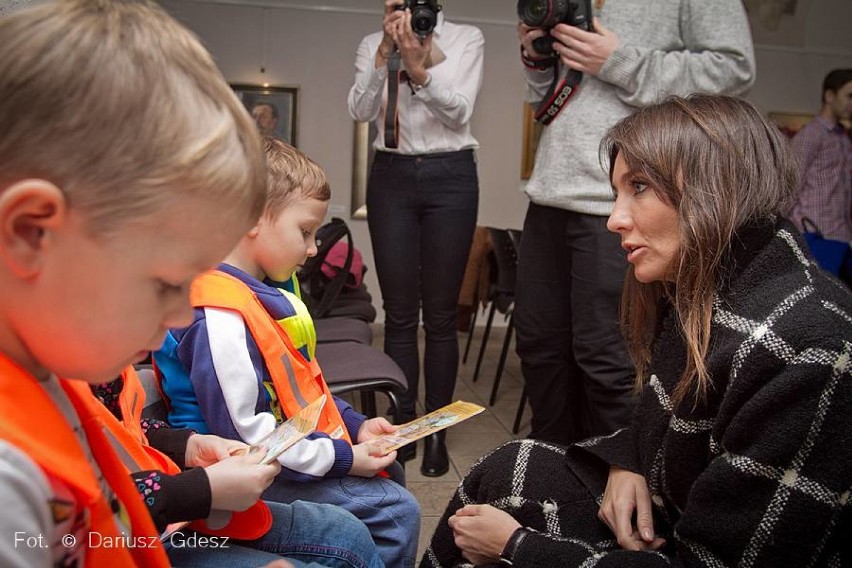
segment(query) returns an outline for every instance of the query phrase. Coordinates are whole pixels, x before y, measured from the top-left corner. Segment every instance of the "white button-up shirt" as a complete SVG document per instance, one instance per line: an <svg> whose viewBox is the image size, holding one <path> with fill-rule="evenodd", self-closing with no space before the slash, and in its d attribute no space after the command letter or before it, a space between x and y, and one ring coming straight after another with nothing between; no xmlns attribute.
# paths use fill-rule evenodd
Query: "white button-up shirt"
<svg viewBox="0 0 852 568"><path fill-rule="evenodd" d="M480 29L467 25L458 25L445 21L441 12L433 34L433 42L446 55L446 59L427 70L431 77L431 83L413 94L405 82L399 86L398 106L399 128L398 149L387 149L384 140L384 125L388 77L387 67L375 68L375 57L383 35L380 31L366 36L360 43L356 57L356 78L348 96L348 109L354 120L376 122L378 133L373 145L378 150L414 155L463 150L478 147L478 143L469 131L476 98L481 87L483 78L484 39Z"/></svg>

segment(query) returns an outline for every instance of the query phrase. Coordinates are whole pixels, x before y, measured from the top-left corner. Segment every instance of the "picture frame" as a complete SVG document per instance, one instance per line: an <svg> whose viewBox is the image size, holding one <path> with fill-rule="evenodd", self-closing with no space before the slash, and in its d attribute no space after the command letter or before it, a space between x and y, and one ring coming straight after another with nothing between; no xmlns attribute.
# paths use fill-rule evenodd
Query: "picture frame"
<svg viewBox="0 0 852 568"><path fill-rule="evenodd" d="M785 134L788 138L792 138L800 129L811 121L816 116L812 113L769 112L766 117L778 127L781 132Z"/></svg>
<svg viewBox="0 0 852 568"><path fill-rule="evenodd" d="M808 15L811 11L815 0L743 0L742 4L746 11L754 44L764 46L770 45L802 48L806 47L806 42Z"/></svg>
<svg viewBox="0 0 852 568"><path fill-rule="evenodd" d="M521 161L521 180L528 180L532 175L535 163L535 158L543 128L542 124L535 120L533 107L526 102L523 107L523 125Z"/></svg>
<svg viewBox="0 0 852 568"><path fill-rule="evenodd" d="M263 123L269 127L265 132L298 148L297 132L298 116L298 102L299 88L294 86L264 86L244 84L232 84L231 87L237 96L243 103L248 111L255 119L260 130L264 132ZM268 107L266 113L261 109L254 113L255 107Z"/></svg>
<svg viewBox="0 0 852 568"><path fill-rule="evenodd" d="M367 220L367 208L366 201L368 178L375 152L372 144L377 133L375 123L355 121L353 127L353 149L351 202L350 215L352 219Z"/></svg>

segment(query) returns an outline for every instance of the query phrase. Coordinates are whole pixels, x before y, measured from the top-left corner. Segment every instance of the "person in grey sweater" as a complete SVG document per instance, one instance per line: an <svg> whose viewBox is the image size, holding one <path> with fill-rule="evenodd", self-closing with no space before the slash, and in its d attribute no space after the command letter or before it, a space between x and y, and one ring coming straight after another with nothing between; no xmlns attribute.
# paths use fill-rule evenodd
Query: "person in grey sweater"
<svg viewBox="0 0 852 568"><path fill-rule="evenodd" d="M633 370L618 330L618 306L626 265L617 237L607 232L605 224L613 203L613 194L598 157L598 143L609 127L638 108L655 103L670 95L685 95L696 92L740 95L754 82L755 66L750 32L742 4L737 0L594 0L594 31L560 23L551 29L559 66L583 72L583 80L556 118L545 128L537 152L534 172L525 189L530 198L521 241L514 322L517 330L517 346L532 413L530 438L566 444L594 435L607 434L627 424L634 404L631 394ZM542 100L553 78L553 68L538 69L528 64L547 60L533 49L532 41L546 32L519 24L519 35L525 61L529 103Z"/></svg>

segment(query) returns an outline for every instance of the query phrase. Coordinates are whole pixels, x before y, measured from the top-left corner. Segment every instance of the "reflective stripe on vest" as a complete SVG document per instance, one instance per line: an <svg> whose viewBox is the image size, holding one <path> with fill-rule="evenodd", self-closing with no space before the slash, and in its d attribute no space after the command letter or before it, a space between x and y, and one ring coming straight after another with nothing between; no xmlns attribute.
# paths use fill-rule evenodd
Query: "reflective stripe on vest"
<svg viewBox="0 0 852 568"><path fill-rule="evenodd" d="M114 520L111 508L99 485L96 474L70 424L51 398L34 377L4 356L0 356L0 435L25 453L50 477L59 481L71 491L81 509L86 511L89 517L88 530L114 542L127 542L128 537L121 533ZM82 546L87 566L143 567L168 567L169 563L152 520L132 480L104 434L100 409L106 409L92 394L88 383L60 379L60 384L75 409L94 458L105 479L128 515L134 546L94 547Z"/></svg>
<svg viewBox="0 0 852 568"><path fill-rule="evenodd" d="M218 270L213 270L196 279L191 286L190 301L194 307L209 307L230 310L239 313L248 327L270 373L281 406L286 416L290 417L325 393L329 402L325 405L316 429L336 438L341 438L352 444L346 427L315 360L308 361L294 346L284 330L268 313L250 287L235 277Z"/></svg>

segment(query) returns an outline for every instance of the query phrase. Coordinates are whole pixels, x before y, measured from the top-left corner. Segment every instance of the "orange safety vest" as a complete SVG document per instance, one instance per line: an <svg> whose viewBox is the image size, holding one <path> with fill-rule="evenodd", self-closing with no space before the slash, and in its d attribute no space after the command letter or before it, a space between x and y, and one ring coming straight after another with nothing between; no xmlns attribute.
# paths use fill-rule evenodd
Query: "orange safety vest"
<svg viewBox="0 0 852 568"><path fill-rule="evenodd" d="M270 373L276 394L286 416L291 417L323 394L328 397L318 422L317 430L351 443L346 427L315 359L308 361L295 347L283 329L268 313L250 287L235 277L218 270L212 270L197 278L191 286L190 300L193 307L209 307L225 309L238 312L246 323Z"/></svg>
<svg viewBox="0 0 852 568"><path fill-rule="evenodd" d="M145 454L135 453L128 454L133 458L132 463L127 463L129 474L137 471L156 470L172 475L180 473L180 468L168 457L151 446L141 427L142 413L145 405L146 397L144 388L133 366L128 366L122 372L121 377L123 385L118 401L122 417L121 424L129 437L122 434L118 441L122 447L141 447Z"/></svg>
<svg viewBox="0 0 852 568"><path fill-rule="evenodd" d="M145 405L145 391L134 368L130 366L123 371L121 376L124 384L119 399L123 420L115 434L117 443L127 451L123 456L125 460L128 474L136 471L155 470L162 471L174 476L182 470L168 457L149 445L141 427L142 411ZM243 512L215 511L216 523L213 527L213 521L201 520L191 523L190 528L208 535L227 536L241 540L254 540L266 534L272 526L272 516L268 506L260 499L251 507ZM118 422L109 410L102 406L105 422Z"/></svg>
<svg viewBox="0 0 852 568"><path fill-rule="evenodd" d="M135 485L127 474L127 469L113 448L108 435L110 428L102 419L107 410L92 394L87 382L60 379L60 384L74 407L95 460L104 477L127 514L132 537L123 536L114 520L111 508L99 485L95 472L69 423L36 378L0 353L0 436L24 452L50 477L62 482L74 496L77 504L88 515L88 532L101 535L101 542L131 543L124 545L90 547L81 542L87 566L144 567L169 567L169 562L156 529Z"/></svg>

